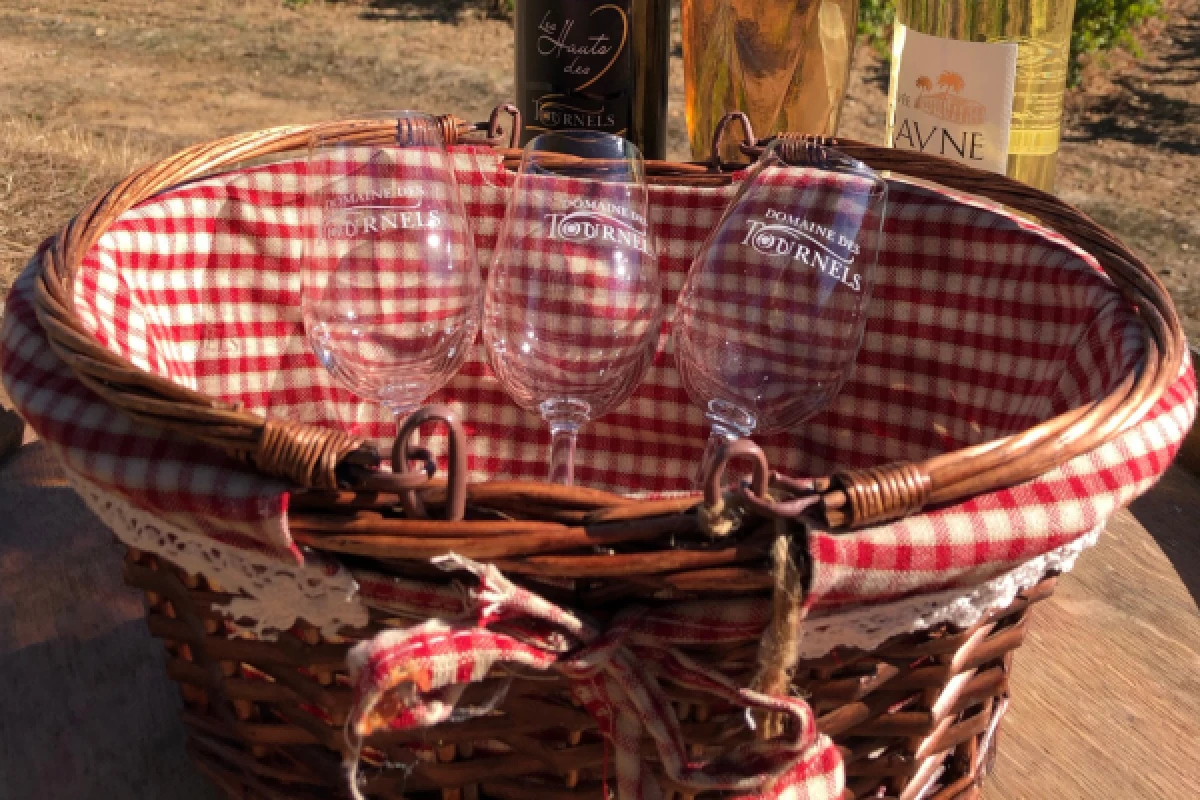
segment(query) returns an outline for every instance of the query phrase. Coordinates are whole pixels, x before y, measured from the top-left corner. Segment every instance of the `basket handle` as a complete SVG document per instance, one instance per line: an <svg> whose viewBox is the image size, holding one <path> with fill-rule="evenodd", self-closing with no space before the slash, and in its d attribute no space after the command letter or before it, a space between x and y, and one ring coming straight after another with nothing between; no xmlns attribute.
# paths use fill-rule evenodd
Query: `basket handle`
<svg viewBox="0 0 1200 800"><path fill-rule="evenodd" d="M303 488L326 489L361 486L380 465L381 457L370 441L336 430L262 417L234 404L215 399L130 364L104 347L86 330L74 307L75 280L85 255L120 216L142 202L172 186L245 161L304 149L314 131L363 143L388 143L403 133L395 121L351 120L307 126L288 126L234 136L190 147L160 162L142 168L92 200L43 250L35 295L37 315L57 354L69 365L85 386L138 420L214 446L272 476L282 478ZM470 142L480 129L450 115L435 118L447 143ZM483 144L500 144L500 108L484 131ZM510 137L519 135L519 115L514 115ZM451 423L451 445L462 430ZM466 468L451 472L465 482Z"/></svg>
<svg viewBox="0 0 1200 800"><path fill-rule="evenodd" d="M1147 358L1107 396L1015 435L918 462L841 473L820 481L822 505L831 524L853 527L905 515L925 505L943 503L1028 480L1051 467L1109 441L1141 418L1163 395L1179 374L1186 350L1184 333L1164 285L1149 267L1102 227L1058 198L1001 175L982 172L941 157L869 145L851 140L810 136L818 144L831 146L879 171L891 171L985 197L1034 216L1093 255L1139 317L1143 327ZM332 488L357 481L380 464L380 456L368 442L333 430L273 422L134 366L97 343L74 309L75 278L83 258L120 215L167 188L249 160L304 149L316 126L290 126L243 134L195 146L139 170L93 200L52 241L42 254L36 292L37 315L55 350L87 387L137 420L176 432L254 463L260 470L308 488ZM652 183L716 186L732 182L728 164L713 172L711 164L648 162L646 171ZM353 120L320 125L322 132L361 142L387 142L397 134L395 122ZM438 123L459 142L481 129L445 115ZM499 147L499 133L489 126L481 143ZM513 167L520 152L500 150L504 162ZM770 140L742 146L749 156Z"/></svg>
<svg viewBox="0 0 1200 800"><path fill-rule="evenodd" d="M266 418L177 384L157 374L140 369L109 351L88 332L74 307L75 277L86 254L122 214L167 188L247 160L304 149L315 126L290 126L228 137L219 141L192 146L162 161L141 168L94 199L58 233L42 253L36 289L36 313L55 350L88 388L138 420L216 447L233 456L253 464L263 473L285 479L303 488L331 489L352 483L380 465L380 455L368 441L339 431ZM362 141L388 141L396 135L396 123L360 120L320 126L323 131Z"/></svg>
<svg viewBox="0 0 1200 800"><path fill-rule="evenodd" d="M1104 444L1135 424L1162 396L1180 373L1186 349L1186 338L1166 288L1153 270L1104 228L1053 195L1000 174L984 172L943 157L865 144L854 140L786 132L755 141L749 119L738 111L723 116L714 133L708 170L740 169L745 165L720 162L721 141L736 122L741 126L740 152L754 160L776 139L785 139L794 161L802 161L830 147L878 171L895 173L977 195L1031 215L1092 255L1137 313L1144 335L1146 359L1104 398L1050 419L1024 432L913 463L901 462L863 470L843 470L818 481L821 510L830 528L860 527L901 518L932 504L945 503L1030 480L1050 468Z"/></svg>
<svg viewBox="0 0 1200 800"><path fill-rule="evenodd" d="M1178 377L1186 352L1186 338L1166 288L1153 270L1104 228L1057 197L1003 175L980 171L943 157L870 145L851 140L786 133L740 147L743 153L756 158L775 137L834 148L880 172L892 172L983 197L1033 216L1093 256L1137 314L1142 326L1146 353L1144 361L1103 398L1045 421L1021 433L933 457L917 463L898 463L865 470L848 470L832 474L820 503L830 527L859 527L904 517L930 505L942 504L1031 480L1054 466L1103 445L1137 423Z"/></svg>

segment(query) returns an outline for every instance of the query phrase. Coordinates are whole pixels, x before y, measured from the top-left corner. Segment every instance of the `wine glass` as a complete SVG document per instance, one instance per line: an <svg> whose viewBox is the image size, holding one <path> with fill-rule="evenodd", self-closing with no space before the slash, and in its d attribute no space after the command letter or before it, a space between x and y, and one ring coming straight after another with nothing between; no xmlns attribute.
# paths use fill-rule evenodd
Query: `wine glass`
<svg viewBox="0 0 1200 800"><path fill-rule="evenodd" d="M452 156L447 152L436 119L422 113L399 111L371 115L348 134L345 122L318 127L310 137L304 202L308 227L301 273L303 319L310 347L335 380L358 396L385 406L398 423L455 374L468 354L478 328L483 289L473 239L458 190Z"/></svg>
<svg viewBox="0 0 1200 800"><path fill-rule="evenodd" d="M550 481L572 484L576 434L582 426L619 405L632 393L654 358L662 321L661 291L655 246L647 225L648 194L642 158L636 146L620 137L589 130L541 134L527 143L510 197L489 275L484 308L483 337L490 364L501 386L521 408L541 414L551 430Z"/></svg>
<svg viewBox="0 0 1200 800"><path fill-rule="evenodd" d="M678 301L674 330L676 362L689 397L704 408L712 429L698 475L703 482L723 445L754 433L768 434L795 428L831 402L852 371L864 330L886 201L886 182L863 164L833 149L802 141L780 139L771 144L748 173L731 203L693 262Z"/></svg>

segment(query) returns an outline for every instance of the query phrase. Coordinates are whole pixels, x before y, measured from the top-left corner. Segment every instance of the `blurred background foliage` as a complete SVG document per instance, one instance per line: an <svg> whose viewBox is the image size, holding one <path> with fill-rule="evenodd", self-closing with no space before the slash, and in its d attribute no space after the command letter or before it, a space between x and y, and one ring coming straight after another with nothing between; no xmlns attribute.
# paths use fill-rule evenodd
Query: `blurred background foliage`
<svg viewBox="0 0 1200 800"><path fill-rule="evenodd" d="M1142 22L1163 15L1163 0L1077 0L1071 40L1069 80L1073 85L1078 82L1083 61L1081 56L1118 47L1128 49L1136 55L1139 51L1134 34ZM894 15L894 0L860 0L859 32L883 55L887 55Z"/></svg>

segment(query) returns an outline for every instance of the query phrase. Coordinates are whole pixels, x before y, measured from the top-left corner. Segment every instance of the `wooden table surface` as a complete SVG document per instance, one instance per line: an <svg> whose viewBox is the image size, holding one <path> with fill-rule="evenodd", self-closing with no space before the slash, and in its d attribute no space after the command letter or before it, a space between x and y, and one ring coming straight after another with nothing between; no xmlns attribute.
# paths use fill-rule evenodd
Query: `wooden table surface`
<svg viewBox="0 0 1200 800"><path fill-rule="evenodd" d="M1155 490L1115 518L1100 542L1060 584L1054 597L1038 606L1030 638L1016 656L1012 708L1002 729L999 759L985 792L987 800L1200 798L1200 535L1200 480L1175 467ZM35 442L0 466L0 696L0 797L48 800L217 800L218 795L186 760L177 693L165 676L161 646L146 631L139 597L121 585L119 555L110 535L63 483Z"/></svg>
<svg viewBox="0 0 1200 800"><path fill-rule="evenodd" d="M1011 708L1002 728L996 771L984 789L986 800L1083 798L1131 800L1200 798L1200 497L1200 479L1175 466L1152 491L1115 516L1096 548L1081 557L1074 570L1060 581L1054 596L1037 607L1029 638L1015 656Z"/></svg>

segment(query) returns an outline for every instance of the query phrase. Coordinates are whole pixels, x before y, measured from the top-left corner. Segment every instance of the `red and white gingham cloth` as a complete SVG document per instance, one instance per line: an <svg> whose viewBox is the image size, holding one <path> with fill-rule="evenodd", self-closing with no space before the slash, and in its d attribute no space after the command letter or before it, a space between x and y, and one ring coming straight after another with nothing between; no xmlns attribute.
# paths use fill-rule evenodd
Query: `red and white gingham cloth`
<svg viewBox="0 0 1200 800"><path fill-rule="evenodd" d="M1132 313L1091 257L1049 230L978 201L892 180L869 320L854 374L829 408L796 433L757 437L777 469L796 476L922 458L1023 430L1053 415L1101 396L1145 357ZM75 303L87 325L114 352L190 387L268 413L385 437L393 431L385 412L334 385L306 345L300 314L299 267L304 227L297 205L304 165L288 162L200 180L162 194L123 216L100 241L81 269ZM1147 489L1168 466L1195 415L1195 379L1189 362L1163 400L1112 442L1026 483L893 523L847 534L816 531L811 538L815 607L871 602L986 580L1102 526L1111 513ZM205 532L228 544L300 558L286 527L288 489L204 447L135 423L91 394L52 351L33 311L33 273L27 270L9 296L0 339L3 381L18 409L71 470L184 528ZM708 431L702 411L686 397L673 361L667 323L656 359L638 390L621 407L583 429L575 477L580 483L620 491L687 491ZM540 418L515 406L490 376L479 346L461 371L433 400L458 406L467 424L471 478L543 478L549 437ZM734 190L653 186L648 220L659 241L665 304L672 306L692 259ZM458 175L482 266L489 264L512 177L486 148L459 148Z"/></svg>
<svg viewBox="0 0 1200 800"><path fill-rule="evenodd" d="M497 569L452 554L434 561L447 569L467 569L480 579L468 598L473 619L455 624L434 619L412 628L386 631L355 647L347 658L356 699L347 724L353 746L348 756L352 791L361 799L357 784L358 753L363 738L381 730L403 730L463 720L491 712L504 698L508 681L476 708L462 709L458 701L468 684L484 680L496 666L516 666L542 671L552 668L570 678L573 695L597 720L601 733L613 743L618 797L624 800L653 800L663 794L641 753L642 736L647 733L654 741L663 770L671 780L695 792L718 790L769 800L835 800L843 795L844 777L840 755L830 739L817 731L813 711L802 699L772 696L741 687L719 673L701 666L676 648L691 645L716 645L745 641L748 624L760 630L764 620L744 618L714 604L665 609L630 608L620 612L603 634L592 629L577 616L508 581ZM677 718L660 679L746 709L783 715L789 720L785 735L735 746L717 759L697 761L688 756Z"/></svg>

